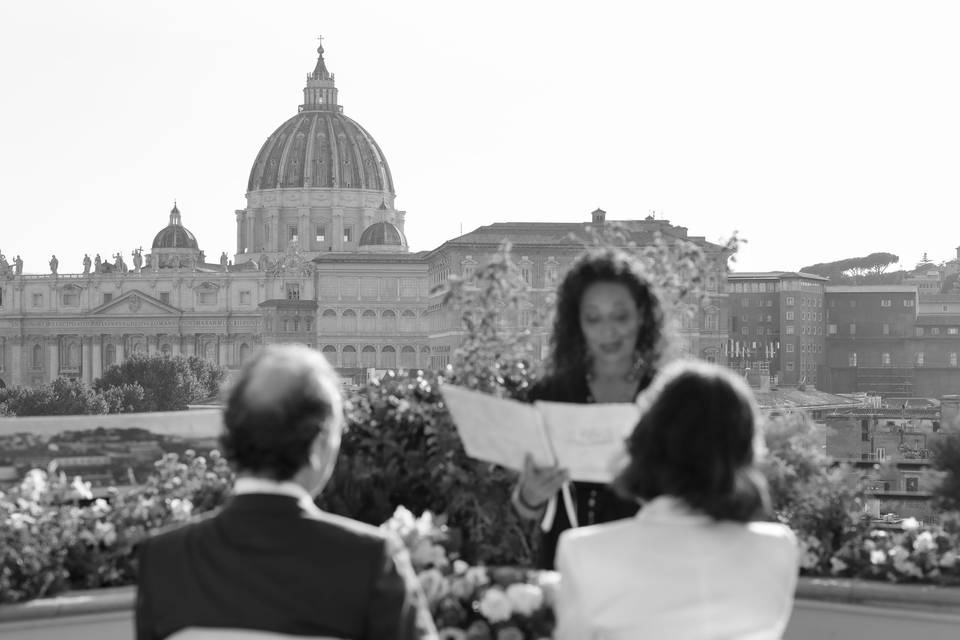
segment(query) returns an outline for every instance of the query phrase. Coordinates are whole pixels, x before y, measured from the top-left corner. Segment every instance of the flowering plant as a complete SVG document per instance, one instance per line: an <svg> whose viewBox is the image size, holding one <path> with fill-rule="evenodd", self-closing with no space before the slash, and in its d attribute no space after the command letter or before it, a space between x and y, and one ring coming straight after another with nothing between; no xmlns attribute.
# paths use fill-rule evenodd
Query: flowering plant
<svg viewBox="0 0 960 640"><path fill-rule="evenodd" d="M439 630L440 638L448 640L534 640L551 637L555 621L552 607L559 584L559 575L555 572L502 567L471 566L460 558L455 542L451 540L443 518L426 511L418 518L401 505L382 527L398 536L410 550L411 560Z"/></svg>
<svg viewBox="0 0 960 640"><path fill-rule="evenodd" d="M907 518L901 524L900 530L866 528L847 538L839 548L832 552L814 536L798 537L801 553L801 572L810 575L826 575L872 579L894 582L921 582L945 585L960 585L960 520L953 522L947 520L943 526L935 526L921 529L915 519Z"/></svg>
<svg viewBox="0 0 960 640"><path fill-rule="evenodd" d="M170 453L156 462L154 471L146 485L123 493L115 492L108 501L93 498L90 484L77 477L71 479L54 467L29 471L19 485L0 493L0 603L18 602L54 594L70 588L91 588L129 584L135 580L135 545L153 530L184 519L220 504L232 484L232 474L223 458L214 450L207 459L188 450L182 458Z"/></svg>

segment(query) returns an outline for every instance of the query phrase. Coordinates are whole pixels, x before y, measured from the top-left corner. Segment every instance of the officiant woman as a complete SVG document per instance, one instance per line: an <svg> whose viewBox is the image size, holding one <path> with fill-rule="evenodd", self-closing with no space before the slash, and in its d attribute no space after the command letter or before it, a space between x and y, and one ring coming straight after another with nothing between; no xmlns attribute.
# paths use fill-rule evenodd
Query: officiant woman
<svg viewBox="0 0 960 640"><path fill-rule="evenodd" d="M579 403L633 402L639 393L650 384L657 370L664 347L663 310L654 288L635 259L620 250L592 250L578 258L559 285L556 310L545 377L533 386L529 394L530 401L540 400ZM590 525L633 516L639 508L636 503L623 500L604 484L569 481L566 470L554 467L536 467L529 458L511 497L515 508L522 518L539 521L543 535L539 547L538 566L552 570L559 534L572 526Z"/></svg>

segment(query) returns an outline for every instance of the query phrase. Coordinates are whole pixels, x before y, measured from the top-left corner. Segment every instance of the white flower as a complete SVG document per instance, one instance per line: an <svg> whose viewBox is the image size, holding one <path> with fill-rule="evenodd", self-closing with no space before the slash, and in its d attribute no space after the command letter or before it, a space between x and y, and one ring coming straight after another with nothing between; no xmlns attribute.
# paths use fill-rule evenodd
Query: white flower
<svg viewBox="0 0 960 640"><path fill-rule="evenodd" d="M193 507L192 502L188 499L175 498L170 501L169 505L172 518L176 521L186 520L190 517Z"/></svg>
<svg viewBox="0 0 960 640"><path fill-rule="evenodd" d="M890 556L895 564L904 562L909 560L910 555L908 551L903 547L898 545L892 549L888 552Z"/></svg>
<svg viewBox="0 0 960 640"><path fill-rule="evenodd" d="M479 603L479 611L489 622L494 623L508 620L512 613L512 608L511 603L504 592L498 587L490 587L483 595Z"/></svg>
<svg viewBox="0 0 960 640"><path fill-rule="evenodd" d="M71 486L78 494L79 498L87 500L91 500L93 496L91 489L91 482L83 482L81 476L75 476Z"/></svg>
<svg viewBox="0 0 960 640"><path fill-rule="evenodd" d="M9 521L10 525L13 530L19 530L24 528L31 524L35 524L36 521L34 517L20 512L15 512L9 515Z"/></svg>
<svg viewBox="0 0 960 640"><path fill-rule="evenodd" d="M404 540L414 531L416 525L416 521L412 513L402 505L396 508L394 513L388 521L384 523L381 527L394 533Z"/></svg>
<svg viewBox="0 0 960 640"><path fill-rule="evenodd" d="M939 564L942 567L947 568L951 568L955 566L958 560L958 555L954 550L949 550L941 556Z"/></svg>
<svg viewBox="0 0 960 640"><path fill-rule="evenodd" d="M425 537L430 535L434 532L436 528L434 524L433 515L430 511L424 511L420 517L415 520L415 529L419 535Z"/></svg>
<svg viewBox="0 0 960 640"><path fill-rule="evenodd" d="M47 475L42 469L31 469L25 476L20 486L21 493L30 500L35 502L39 500L42 494L46 493L48 488Z"/></svg>
<svg viewBox="0 0 960 640"><path fill-rule="evenodd" d="M870 560L872 564L880 565L885 563L887 558L887 554L882 550L876 549L870 552Z"/></svg>
<svg viewBox="0 0 960 640"><path fill-rule="evenodd" d="M469 564L463 560L458 559L453 562L452 568L454 575L462 575L466 573L469 568Z"/></svg>
<svg viewBox="0 0 960 640"><path fill-rule="evenodd" d="M92 507L92 511L97 518L102 517L111 511L111 507L109 503L105 500L100 497L93 502Z"/></svg>
<svg viewBox="0 0 960 640"><path fill-rule="evenodd" d="M117 535L114 523L98 521L96 522L94 532L97 539L107 546L112 546L116 541Z"/></svg>
<svg viewBox="0 0 960 640"><path fill-rule="evenodd" d="M470 567L465 574L464 577L467 582L475 588L485 585L489 583L489 579L486 568L482 566L477 566L475 567Z"/></svg>
<svg viewBox="0 0 960 640"><path fill-rule="evenodd" d="M438 601L449 593L450 586L448 581L438 569L429 569L419 573L418 577L424 593L430 603L434 603Z"/></svg>
<svg viewBox="0 0 960 640"><path fill-rule="evenodd" d="M561 574L556 571L541 571L537 573L536 582L541 588L544 594L544 598L546 606L553 606L560 588L561 580Z"/></svg>
<svg viewBox="0 0 960 640"><path fill-rule="evenodd" d="M507 587L506 591L506 595L509 600L513 610L522 615L529 616L543 605L544 601L544 594L542 589L538 586L532 584L516 583Z"/></svg>
<svg viewBox="0 0 960 640"><path fill-rule="evenodd" d="M919 523L916 518L910 517L903 520L901 524L902 529L906 531L910 531L915 530L919 528Z"/></svg>
<svg viewBox="0 0 960 640"><path fill-rule="evenodd" d="M830 561L831 567L831 572L835 574L839 573L843 571L848 567L847 563L840 559L836 557L831 557Z"/></svg>
<svg viewBox="0 0 960 640"><path fill-rule="evenodd" d="M913 545L915 550L919 552L928 552L936 549L937 545L933 537L932 533L928 531L924 531L918 535Z"/></svg>

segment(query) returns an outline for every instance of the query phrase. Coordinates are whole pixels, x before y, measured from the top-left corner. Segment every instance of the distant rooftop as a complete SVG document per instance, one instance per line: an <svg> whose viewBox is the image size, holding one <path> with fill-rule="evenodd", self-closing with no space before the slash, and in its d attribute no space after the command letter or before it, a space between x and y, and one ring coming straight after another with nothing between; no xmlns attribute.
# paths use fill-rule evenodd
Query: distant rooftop
<svg viewBox="0 0 960 640"><path fill-rule="evenodd" d="M770 271L766 272L733 272L728 274L727 280L746 279L774 279L795 278L812 279L827 282L829 278L815 274L804 272L776 271Z"/></svg>
<svg viewBox="0 0 960 640"><path fill-rule="evenodd" d="M848 285L826 286L826 293L868 293L889 292L912 293L917 293L917 287L913 285Z"/></svg>
<svg viewBox="0 0 960 640"><path fill-rule="evenodd" d="M801 390L796 387L784 386L767 390L753 389L756 400L763 410L792 410L796 409L819 410L856 408L862 405L862 401L852 398L823 392L811 387Z"/></svg>

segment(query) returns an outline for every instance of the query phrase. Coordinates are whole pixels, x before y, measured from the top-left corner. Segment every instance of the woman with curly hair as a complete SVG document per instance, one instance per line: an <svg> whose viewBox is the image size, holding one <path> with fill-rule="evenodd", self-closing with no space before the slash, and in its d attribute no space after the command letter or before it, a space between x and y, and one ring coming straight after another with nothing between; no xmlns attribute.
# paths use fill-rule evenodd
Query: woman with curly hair
<svg viewBox="0 0 960 640"><path fill-rule="evenodd" d="M652 381L661 360L664 340L664 322L661 304L652 284L647 279L637 261L620 250L601 250L586 253L574 263L559 286L547 375L531 389L528 399L578 403L632 402ZM638 509L636 502L622 500L604 484L584 482L570 483L566 470L554 467L535 467L529 456L512 497L516 511L524 518L541 520L543 533L538 561L540 568L552 568L558 538L561 532L573 526L595 524L632 516ZM565 492L568 500L559 498Z"/></svg>
<svg viewBox="0 0 960 640"><path fill-rule="evenodd" d="M627 442L623 467L612 484L624 496L645 505L636 517L563 532L555 559L562 578L557 600L557 639L666 637L672 639L781 638L791 613L799 563L795 534L784 524L770 522L770 500L765 480L755 464L764 450L756 403L744 380L722 366L683 359L666 366L642 398L643 412Z"/></svg>

